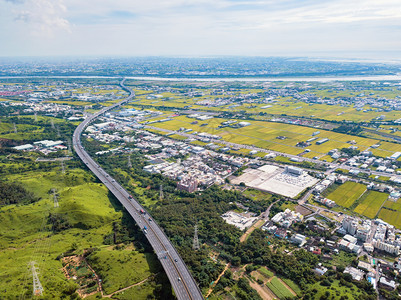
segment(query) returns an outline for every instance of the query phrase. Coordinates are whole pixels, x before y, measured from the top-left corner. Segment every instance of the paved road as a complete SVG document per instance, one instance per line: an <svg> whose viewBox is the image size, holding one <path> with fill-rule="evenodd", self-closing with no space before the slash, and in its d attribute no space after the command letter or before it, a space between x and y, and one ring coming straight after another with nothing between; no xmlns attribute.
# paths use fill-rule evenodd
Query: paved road
<svg viewBox="0 0 401 300"><path fill-rule="evenodd" d="M81 144L81 134L84 129L99 116L127 102L135 97L135 95L132 90L124 85L125 78L120 84L122 88L130 93L129 97L116 104L105 108L89 117L76 128L73 137L73 145L74 149L80 158L87 166L106 186L122 204L143 231L158 257L169 279L178 299L195 299L193 300L204 299L199 288L186 266L174 247L162 230L156 223L146 210L118 183L90 157Z"/></svg>
<svg viewBox="0 0 401 300"><path fill-rule="evenodd" d="M260 218L264 219L265 223L266 222L270 220L269 215L270 215L270 211L274 204L275 204L282 199L279 199L270 204L268 208L267 208L265 212L261 213Z"/></svg>

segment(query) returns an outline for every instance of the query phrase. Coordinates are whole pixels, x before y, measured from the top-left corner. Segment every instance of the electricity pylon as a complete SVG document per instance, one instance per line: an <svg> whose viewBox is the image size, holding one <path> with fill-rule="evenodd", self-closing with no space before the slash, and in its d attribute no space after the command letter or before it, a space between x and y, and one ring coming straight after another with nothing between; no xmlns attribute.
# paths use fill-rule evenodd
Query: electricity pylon
<svg viewBox="0 0 401 300"><path fill-rule="evenodd" d="M56 189L52 189L53 195L54 205L55 209L57 207L59 207L58 198L58 197L56 193Z"/></svg>
<svg viewBox="0 0 401 300"><path fill-rule="evenodd" d="M34 261L32 261L30 262L33 279L33 296L42 296L43 292L43 288L40 281L38 277L37 268Z"/></svg>
<svg viewBox="0 0 401 300"><path fill-rule="evenodd" d="M67 140L68 146L68 154L71 155L72 155L72 153L71 140L69 139Z"/></svg>
<svg viewBox="0 0 401 300"><path fill-rule="evenodd" d="M132 164L130 154L128 157L128 163L127 164L128 168L132 168Z"/></svg>

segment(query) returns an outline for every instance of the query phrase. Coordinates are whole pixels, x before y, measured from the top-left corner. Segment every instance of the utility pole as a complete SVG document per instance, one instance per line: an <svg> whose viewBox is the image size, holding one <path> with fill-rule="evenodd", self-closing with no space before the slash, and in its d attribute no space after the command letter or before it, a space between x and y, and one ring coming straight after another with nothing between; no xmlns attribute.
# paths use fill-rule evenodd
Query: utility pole
<svg viewBox="0 0 401 300"><path fill-rule="evenodd" d="M130 154L128 157L128 163L127 164L128 168L132 168L132 164Z"/></svg>
<svg viewBox="0 0 401 300"><path fill-rule="evenodd" d="M164 196L163 189L163 185L160 185L159 194L159 200L163 200Z"/></svg>
<svg viewBox="0 0 401 300"><path fill-rule="evenodd" d="M31 260L30 264L33 277L33 296L42 296L43 292L43 288L38 277L37 268L36 266L35 268L35 262Z"/></svg>
<svg viewBox="0 0 401 300"><path fill-rule="evenodd" d="M198 236L198 232L197 223L195 226L195 230L193 242L193 249L195 250L199 250L200 248Z"/></svg>

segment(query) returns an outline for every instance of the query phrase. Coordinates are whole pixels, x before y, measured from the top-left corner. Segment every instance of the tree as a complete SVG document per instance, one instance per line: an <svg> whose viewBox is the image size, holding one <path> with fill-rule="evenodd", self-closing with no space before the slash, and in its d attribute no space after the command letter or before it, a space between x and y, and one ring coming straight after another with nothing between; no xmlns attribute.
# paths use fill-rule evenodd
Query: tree
<svg viewBox="0 0 401 300"><path fill-rule="evenodd" d="M241 258L237 256L233 257L233 258L231 262L233 266L239 266L241 262Z"/></svg>

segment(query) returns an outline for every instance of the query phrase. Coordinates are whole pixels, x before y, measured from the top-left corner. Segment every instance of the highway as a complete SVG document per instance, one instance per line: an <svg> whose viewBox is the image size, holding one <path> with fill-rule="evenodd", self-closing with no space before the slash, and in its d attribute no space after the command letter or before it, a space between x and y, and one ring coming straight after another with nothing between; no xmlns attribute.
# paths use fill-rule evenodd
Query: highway
<svg viewBox="0 0 401 300"><path fill-rule="evenodd" d="M120 102L105 108L90 116L77 127L73 135L73 146L75 151L80 158L87 166L112 193L118 199L142 230L153 248L161 263L168 277L176 295L179 300L194 299L192 300L204 299L199 288L182 259L163 231L157 224L146 210L117 182L90 157L81 144L81 135L83 130L97 118L105 113L122 105L135 97L134 91L124 85L125 79L121 81L120 86L129 93L129 96Z"/></svg>

